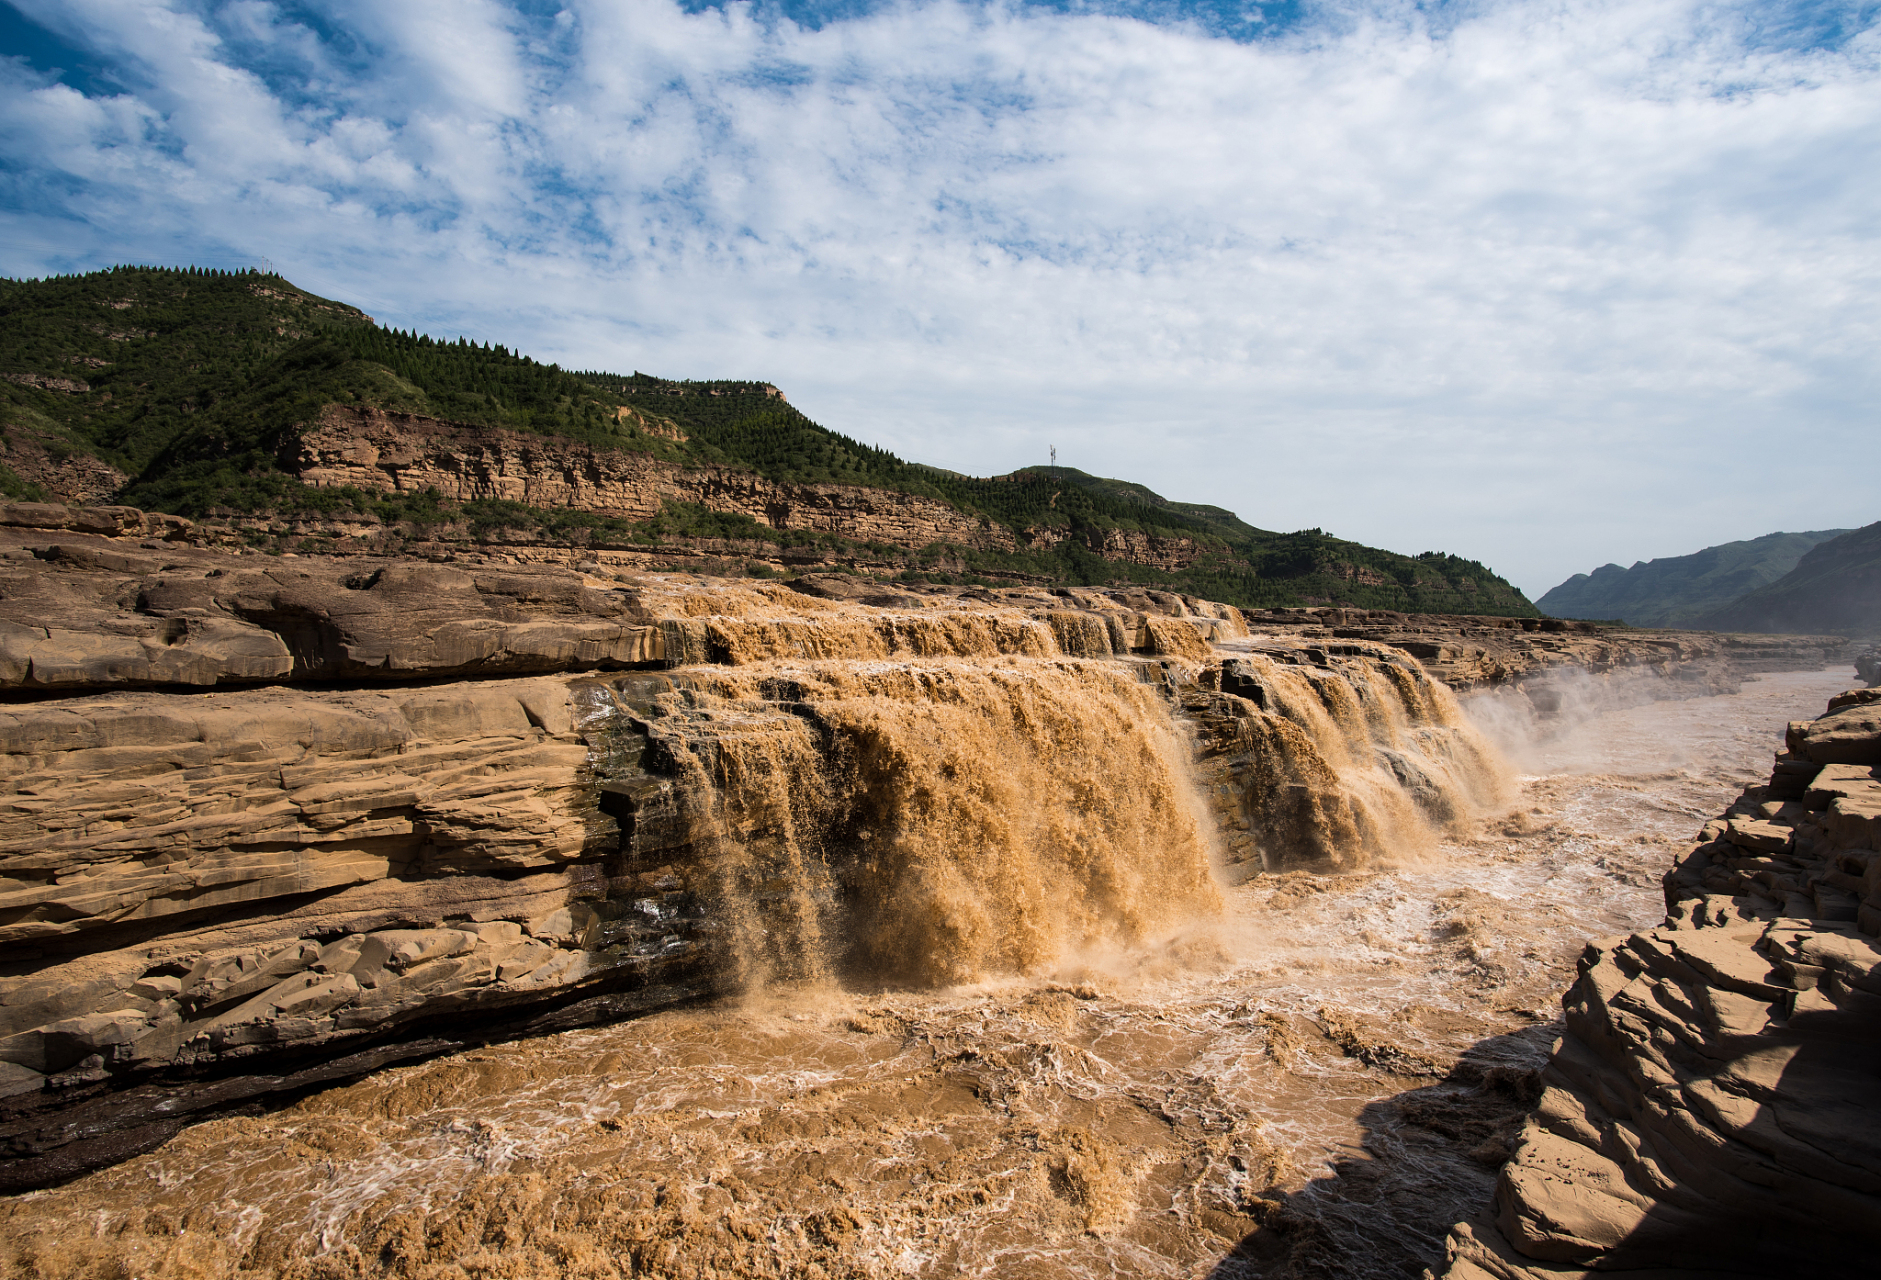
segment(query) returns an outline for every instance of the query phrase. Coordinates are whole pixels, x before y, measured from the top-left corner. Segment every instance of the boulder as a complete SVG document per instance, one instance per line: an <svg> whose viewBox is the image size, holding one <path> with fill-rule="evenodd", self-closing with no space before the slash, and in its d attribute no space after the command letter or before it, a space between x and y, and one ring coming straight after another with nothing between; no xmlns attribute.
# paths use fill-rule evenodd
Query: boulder
<svg viewBox="0 0 1881 1280"><path fill-rule="evenodd" d="M1846 764L1881 765L1881 702L1863 701L1844 704L1823 717L1811 722L1793 722L1790 727L1790 750L1818 764Z"/></svg>

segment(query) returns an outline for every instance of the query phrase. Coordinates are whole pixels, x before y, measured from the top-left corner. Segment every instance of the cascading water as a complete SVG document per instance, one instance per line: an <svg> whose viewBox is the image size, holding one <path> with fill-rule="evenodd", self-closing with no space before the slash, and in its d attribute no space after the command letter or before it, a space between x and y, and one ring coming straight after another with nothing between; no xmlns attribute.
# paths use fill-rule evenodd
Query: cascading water
<svg viewBox="0 0 1881 1280"><path fill-rule="evenodd" d="M1398 650L1349 644L1304 666L1293 651L1256 651L1243 639L1226 663L1203 638L1202 626L1234 636L1228 622L1056 608L1035 619L1015 611L958 608L900 612L858 608L763 587L686 594L672 611L668 653L716 655L719 663L676 671L667 690L649 695L644 678L589 683L596 697L616 701L614 729L649 736L686 804L695 892L722 934L739 986L808 979L937 986L1001 975L1049 973L1066 959L1190 935L1220 916L1220 882L1285 868L1348 870L1389 865L1429 853L1439 835L1504 800L1504 773L1444 690ZM1104 660L1135 645L1165 656Z"/></svg>
<svg viewBox="0 0 1881 1280"><path fill-rule="evenodd" d="M1200 766L1218 795L1234 799L1223 807L1226 826L1246 833L1229 839L1234 877L1286 869L1357 870L1388 866L1429 854L1441 834L1461 830L1468 822L1507 803L1510 777L1497 754L1466 721L1451 694L1403 655L1380 646L1346 645L1342 654L1313 653L1320 664L1302 664L1297 653L1251 651L1200 672L1199 684L1220 694L1192 708L1203 726L1208 758Z"/></svg>
<svg viewBox="0 0 1881 1280"><path fill-rule="evenodd" d="M1283 650L1237 637L1229 621L1098 608L866 610L764 587L692 592L667 629L672 671L574 679L605 808L623 815L622 910L659 910L650 883L695 902L697 931L745 997L385 1071L279 1112L201 1124L161 1150L5 1209L12 1259L53 1280L108 1274L737 1276L1146 1275L1417 1274L1459 1204L1484 1192L1497 1138L1493 1115L1445 1076L1463 1049L1500 1033L1535 1036L1589 921L1652 896L1630 878L1657 850L1555 830L1574 802L1525 783L1522 813L1491 823L1512 783L1447 693L1400 652L1362 644ZM1410 1149L1425 1181L1343 1200L1308 1183L1365 1140ZM1448 1126L1458 1135L1441 1161L1416 1144Z"/></svg>
<svg viewBox="0 0 1881 1280"><path fill-rule="evenodd" d="M1162 698L1125 667L1074 660L1005 660L994 663L766 664L695 676L687 689L664 696L653 733L670 738L697 807L712 894L732 924L746 976L809 977L840 971L866 980L941 985L996 975L1046 972L1069 954L1141 945L1215 916L1220 906L1201 809L1185 770L1188 751Z"/></svg>

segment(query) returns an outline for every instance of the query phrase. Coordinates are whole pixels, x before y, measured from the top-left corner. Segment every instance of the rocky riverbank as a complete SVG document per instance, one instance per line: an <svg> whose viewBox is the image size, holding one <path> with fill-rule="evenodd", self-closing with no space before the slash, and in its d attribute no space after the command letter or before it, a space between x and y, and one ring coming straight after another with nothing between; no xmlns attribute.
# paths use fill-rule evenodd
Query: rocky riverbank
<svg viewBox="0 0 1881 1280"><path fill-rule="evenodd" d="M833 708L862 698L898 717L934 699L981 699L982 715L1044 725L1050 718L1008 705L1027 688L1051 687L1066 707L1093 696L1113 713L1143 685L1186 734L1231 881L1289 869L1347 870L1469 810L1496 786L1441 688L1529 681L1539 703L1548 673L1626 670L1666 692L1731 687L1756 661L1820 662L1822 645L1750 650L1726 636L1680 640L1566 624L1317 612L1262 615L1156 590L942 588L824 573L786 584L638 574L597 561L524 562L482 551L423 561L369 556L262 556L206 541L186 522L132 510L10 503L0 513L0 817L0 1148L9 1187L35 1186L162 1140L189 1116L486 1039L619 1016L723 989L729 936L714 833L733 820L753 847L787 849L803 814L868 734ZM882 664L921 672L918 687L822 668L817 678L765 664ZM778 782L784 806L727 813L720 793ZM863 821L811 815L852 852L868 843ZM1017 684L961 673L1030 662Z"/></svg>
<svg viewBox="0 0 1881 1280"><path fill-rule="evenodd" d="M1668 917L1661 928L1588 944L1578 981L1563 999L1567 1029L1541 1079L1546 1088L1497 1184L1493 1217L1457 1226L1450 1239L1448 1278L1520 1280L1630 1272L1659 1276L1870 1276L1881 1239L1881 1121L1874 1110L1881 1045L1881 701L1881 688L1838 695L1819 720L1795 722L1767 783L1749 787L1665 878Z"/></svg>
<svg viewBox="0 0 1881 1280"><path fill-rule="evenodd" d="M1512 687L1529 691L1544 714L1558 701L1550 681L1568 675L1599 678L1621 702L1651 701L1732 691L1745 673L1814 669L1847 659L1851 642L1840 636L1736 634L1624 627L1570 619L1540 619L1406 614L1380 610L1306 608L1243 611L1252 635L1306 643L1327 640L1361 640L1390 645L1412 654L1435 676L1457 691Z"/></svg>

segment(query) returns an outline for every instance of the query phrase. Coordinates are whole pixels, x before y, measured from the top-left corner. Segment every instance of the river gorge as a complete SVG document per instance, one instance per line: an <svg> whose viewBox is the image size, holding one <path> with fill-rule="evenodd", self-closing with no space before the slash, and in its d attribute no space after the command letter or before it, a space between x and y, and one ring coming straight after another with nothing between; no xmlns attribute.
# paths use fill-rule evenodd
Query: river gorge
<svg viewBox="0 0 1881 1280"><path fill-rule="evenodd" d="M897 588L836 577L789 586L530 563L300 564L173 545L127 516L122 531L26 530L0 667L19 697L6 711L4 1055L10 1175L0 1267L30 1276L1416 1276L1461 1257L1451 1225L1488 1219L1499 1173L1529 1138L1577 961L1589 940L1653 928L1668 912L1660 878L1784 745L1784 731L1857 682L1830 645L1605 633L1322 611L1265 617L1165 593ZM119 647L63 638L48 599Z"/></svg>

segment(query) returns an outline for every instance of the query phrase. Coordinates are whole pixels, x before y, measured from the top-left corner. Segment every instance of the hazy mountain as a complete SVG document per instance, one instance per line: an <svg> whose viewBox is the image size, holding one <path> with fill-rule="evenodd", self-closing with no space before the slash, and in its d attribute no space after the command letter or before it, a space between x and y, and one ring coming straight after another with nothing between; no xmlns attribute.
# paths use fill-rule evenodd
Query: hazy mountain
<svg viewBox="0 0 1881 1280"><path fill-rule="evenodd" d="M1691 625L1708 630L1798 633L1834 632L1868 636L1881 635L1881 521L1820 543L1804 554L1791 572L1727 605L1696 618Z"/></svg>
<svg viewBox="0 0 1881 1280"><path fill-rule="evenodd" d="M1827 530L1795 533L1775 533L1754 539L1713 546L1689 555L1637 562L1627 569L1610 563L1587 574L1577 574L1546 593L1535 603L1547 615L1569 618L1620 619L1637 626L1693 626L1695 620L1787 575L1813 547L1850 531Z"/></svg>

